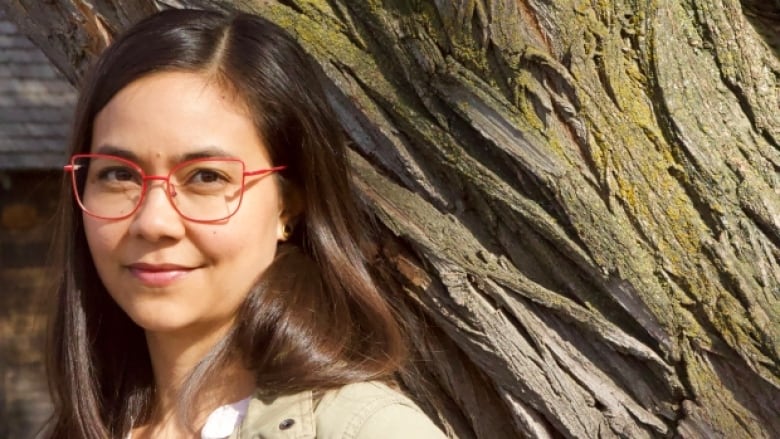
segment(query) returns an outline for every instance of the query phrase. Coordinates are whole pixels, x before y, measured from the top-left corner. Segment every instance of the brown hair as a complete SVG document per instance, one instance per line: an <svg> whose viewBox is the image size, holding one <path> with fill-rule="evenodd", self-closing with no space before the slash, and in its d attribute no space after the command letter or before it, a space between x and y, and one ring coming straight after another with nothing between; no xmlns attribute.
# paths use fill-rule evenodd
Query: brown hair
<svg viewBox="0 0 780 439"><path fill-rule="evenodd" d="M239 312L236 327L193 372L185 394L196 395L205 378L235 354L255 373L257 387L283 393L306 389L322 389L358 381L387 378L401 366L406 353L392 307L369 273L366 251L369 235L350 181L343 134L319 84L322 76L299 45L281 29L259 16L188 10L167 10L141 21L118 39L102 54L85 82L76 111L70 151L75 154L90 148L93 119L119 90L143 76L160 71L187 71L211 74L234 92L251 111L274 165L288 166L279 176L283 196L301 206L292 237L278 248L275 260L252 289ZM86 243L81 213L64 181L61 239L64 246L63 276L57 292L56 308L50 325L49 372L55 410L47 435L51 437L106 438L126 435L134 422L142 423L148 418L154 396L154 383L143 331L111 299L97 274Z"/></svg>

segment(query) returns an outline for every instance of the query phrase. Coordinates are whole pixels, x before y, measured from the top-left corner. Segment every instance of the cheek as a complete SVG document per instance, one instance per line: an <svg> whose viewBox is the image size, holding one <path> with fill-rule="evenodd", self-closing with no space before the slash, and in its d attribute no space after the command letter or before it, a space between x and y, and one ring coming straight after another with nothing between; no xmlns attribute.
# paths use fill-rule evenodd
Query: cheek
<svg viewBox="0 0 780 439"><path fill-rule="evenodd" d="M222 230L215 230L203 236L207 239L201 241L200 249L213 258L231 262L241 266L248 265L253 266L266 260L272 259L276 250L276 244L275 229L270 221L259 221L248 224L244 227L233 227Z"/></svg>
<svg viewBox="0 0 780 439"><path fill-rule="evenodd" d="M85 217L83 221L85 234L90 251L97 265L101 260L110 257L112 249L116 247L116 243L119 239L121 232L116 229L116 224L109 225L104 222L96 222L93 218Z"/></svg>
<svg viewBox="0 0 780 439"><path fill-rule="evenodd" d="M272 262L276 252L277 241L276 239L277 217L268 211L260 213L247 209L246 215L232 218L238 220L226 227L213 230L208 235L208 242L202 242L204 252L209 253L212 258L226 262L241 273L234 273L240 276L248 276L253 279Z"/></svg>

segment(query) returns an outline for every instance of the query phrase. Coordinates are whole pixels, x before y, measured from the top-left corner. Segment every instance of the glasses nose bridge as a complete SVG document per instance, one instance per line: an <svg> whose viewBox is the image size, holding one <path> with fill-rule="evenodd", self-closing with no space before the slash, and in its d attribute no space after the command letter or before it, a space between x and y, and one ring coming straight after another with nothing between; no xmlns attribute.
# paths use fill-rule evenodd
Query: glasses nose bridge
<svg viewBox="0 0 780 439"><path fill-rule="evenodd" d="M164 182L163 188L168 198L172 197L176 195L174 186L170 183L170 175L142 175L142 180L147 190L151 190L151 186L146 182L153 181L159 181Z"/></svg>

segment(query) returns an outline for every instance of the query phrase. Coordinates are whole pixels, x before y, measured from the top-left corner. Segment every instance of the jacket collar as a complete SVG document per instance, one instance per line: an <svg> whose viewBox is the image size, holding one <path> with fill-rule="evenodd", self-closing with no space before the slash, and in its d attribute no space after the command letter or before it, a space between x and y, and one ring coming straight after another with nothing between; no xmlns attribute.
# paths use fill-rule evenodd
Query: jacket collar
<svg viewBox="0 0 780 439"><path fill-rule="evenodd" d="M231 438L240 439L315 438L315 428L313 396L312 391L304 391L296 394L274 397L262 396L259 392L251 399L244 419L237 430Z"/></svg>

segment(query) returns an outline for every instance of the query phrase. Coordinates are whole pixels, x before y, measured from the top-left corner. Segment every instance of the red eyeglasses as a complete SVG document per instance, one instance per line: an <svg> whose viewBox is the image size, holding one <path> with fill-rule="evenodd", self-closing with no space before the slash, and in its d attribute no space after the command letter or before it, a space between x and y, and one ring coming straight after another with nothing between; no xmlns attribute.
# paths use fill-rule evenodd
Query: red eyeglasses
<svg viewBox="0 0 780 439"><path fill-rule="evenodd" d="M80 207L87 214L101 219L114 220L124 219L134 214L140 206L147 191L147 182L151 180L165 181L165 193L174 208L184 219L202 223L218 222L229 218L237 212L242 202L246 177L266 175L283 170L287 166L280 166L252 171L245 171L245 162L236 158L211 157L191 160L180 163L170 170L168 175L146 175L140 166L125 158L103 154L78 154L71 157L70 163L63 168L72 175L73 192Z"/></svg>

